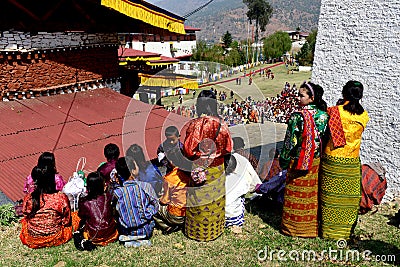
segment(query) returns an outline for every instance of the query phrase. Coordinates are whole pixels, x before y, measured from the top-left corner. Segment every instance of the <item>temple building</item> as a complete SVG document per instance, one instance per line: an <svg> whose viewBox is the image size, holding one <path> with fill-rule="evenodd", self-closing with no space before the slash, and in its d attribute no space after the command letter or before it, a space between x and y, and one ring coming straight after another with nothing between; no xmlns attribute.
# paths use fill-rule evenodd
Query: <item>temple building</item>
<svg viewBox="0 0 400 267"><path fill-rule="evenodd" d="M131 74L121 71L118 61L118 48L122 45L117 32L132 32L144 34L163 32L173 35L185 35L184 19L158 7L144 1L136 0L86 0L76 1L44 0L39 2L28 0L10 0L0 2L0 100L21 99L91 89L102 87L108 87L128 95L133 95L132 88L124 89L124 75Z"/></svg>

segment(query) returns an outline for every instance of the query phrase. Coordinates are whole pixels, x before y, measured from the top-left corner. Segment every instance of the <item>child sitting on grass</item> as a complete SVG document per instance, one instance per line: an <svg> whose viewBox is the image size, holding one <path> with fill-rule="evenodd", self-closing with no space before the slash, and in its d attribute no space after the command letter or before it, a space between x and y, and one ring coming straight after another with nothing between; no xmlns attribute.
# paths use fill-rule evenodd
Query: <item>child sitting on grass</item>
<svg viewBox="0 0 400 267"><path fill-rule="evenodd" d="M184 225L186 212L186 202L187 186L191 175L175 166L180 164L179 163L183 156L181 153L180 148L176 147L175 149L171 149L166 152L166 156L168 159L170 165L173 169L164 176L163 190L163 194L160 200L160 209L154 218L158 227L162 230L163 234L169 234L178 230Z"/></svg>
<svg viewBox="0 0 400 267"><path fill-rule="evenodd" d="M105 186L104 177L98 172L91 172L87 178L87 196L79 200L79 206L78 215L80 219L79 229L83 229L83 238L90 240L96 245L104 246L112 242L116 241L118 237L118 233L113 215L111 203L112 195L104 190Z"/></svg>
<svg viewBox="0 0 400 267"><path fill-rule="evenodd" d="M123 184L123 186L115 189L113 195L113 204L117 213L117 219L118 231L120 234L119 241L126 247L130 247L151 246L150 238L153 232L155 224L153 217L158 211L158 200L145 191L142 187L136 180L139 174L139 169L135 160L131 157L125 157L127 165L130 170L130 176ZM153 190L152 186L149 186L148 190Z"/></svg>

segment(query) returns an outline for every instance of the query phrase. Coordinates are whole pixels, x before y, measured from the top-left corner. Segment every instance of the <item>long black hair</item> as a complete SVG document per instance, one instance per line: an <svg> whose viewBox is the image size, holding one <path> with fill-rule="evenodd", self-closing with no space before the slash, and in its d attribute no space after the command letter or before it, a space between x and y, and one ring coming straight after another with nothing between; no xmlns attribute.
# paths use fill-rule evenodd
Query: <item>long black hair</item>
<svg viewBox="0 0 400 267"><path fill-rule="evenodd" d="M145 160L145 158L143 150L141 146L137 144L132 144L127 150L125 154L126 154L126 158L127 157L133 158L139 168L140 171L145 171L148 166L150 163L150 162ZM129 165L127 162L129 169L132 169Z"/></svg>
<svg viewBox="0 0 400 267"><path fill-rule="evenodd" d="M218 117L217 105L217 101L215 93L211 90L202 90L198 96L196 104L196 112L199 117L203 114L205 115L214 116Z"/></svg>
<svg viewBox="0 0 400 267"><path fill-rule="evenodd" d="M88 196L87 194L88 199L94 199L98 196L103 195L105 191L104 190L105 181L103 176L102 176L100 172L91 172L87 177L87 190Z"/></svg>
<svg viewBox="0 0 400 267"><path fill-rule="evenodd" d="M55 160L55 157L53 153L49 152L44 152L39 156L37 166L43 169L44 168L53 168L56 174L57 172Z"/></svg>
<svg viewBox="0 0 400 267"><path fill-rule="evenodd" d="M313 104L319 109L323 111L327 111L327 104L323 99L324 89L319 85L315 84L311 82L305 82L299 87L305 89L306 92L309 97L314 99L312 103Z"/></svg>
<svg viewBox="0 0 400 267"><path fill-rule="evenodd" d="M32 201L32 207L31 211L28 215L28 218L33 218L41 206L41 199L44 204L43 194L52 194L57 192L56 188L55 177L55 169L53 168L35 166L32 170L31 174L32 178L35 182L36 186L34 191L31 193Z"/></svg>
<svg viewBox="0 0 400 267"><path fill-rule="evenodd" d="M345 101L348 101L348 103L344 105L343 109L349 112L354 115L354 114L361 115L364 111L364 109L360 103L359 102L361 98L362 100L363 94L363 86L361 82L351 80L346 83L343 88L342 93L343 97Z"/></svg>

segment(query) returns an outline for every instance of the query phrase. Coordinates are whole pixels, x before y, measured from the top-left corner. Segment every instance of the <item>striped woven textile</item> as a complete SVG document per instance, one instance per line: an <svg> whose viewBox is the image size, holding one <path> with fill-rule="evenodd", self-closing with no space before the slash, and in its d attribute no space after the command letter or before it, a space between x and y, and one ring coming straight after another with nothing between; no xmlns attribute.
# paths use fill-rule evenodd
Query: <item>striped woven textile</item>
<svg viewBox="0 0 400 267"><path fill-rule="evenodd" d="M287 174L284 198L284 203L281 228L281 232L286 235L301 237L318 237L318 175L320 160L319 158L314 158L311 169L307 171L294 170L293 162L291 163L291 167Z"/></svg>
<svg viewBox="0 0 400 267"><path fill-rule="evenodd" d="M210 241L219 237L223 232L225 224L225 181L224 164L214 167L209 167L205 184L195 188L191 183L187 193L187 202L185 226L185 234L190 238L199 241Z"/></svg>
<svg viewBox="0 0 400 267"><path fill-rule="evenodd" d="M230 217L225 217L225 227L230 227L235 225L238 226L243 226L245 220L244 219L245 206L244 203L244 197L242 197L238 200L240 201L240 206L241 212L238 216Z"/></svg>
<svg viewBox="0 0 400 267"><path fill-rule="evenodd" d="M321 233L323 238L334 239L349 239L357 222L359 207L361 196L361 166L359 158L343 158L324 155L322 160L321 185L320 193L321 209Z"/></svg>

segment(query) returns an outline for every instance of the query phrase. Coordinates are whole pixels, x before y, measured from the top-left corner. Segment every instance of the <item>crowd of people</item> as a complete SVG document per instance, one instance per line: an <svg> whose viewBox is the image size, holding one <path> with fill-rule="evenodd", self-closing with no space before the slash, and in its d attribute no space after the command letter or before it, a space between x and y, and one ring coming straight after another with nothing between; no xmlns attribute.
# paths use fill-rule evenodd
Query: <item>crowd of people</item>
<svg viewBox="0 0 400 267"><path fill-rule="evenodd" d="M281 92L275 97L269 97L262 101L256 101L250 97L248 97L244 100L240 101L234 98L234 93L230 90L230 98L233 102L225 104L226 103L221 103L229 97L225 91L218 91L212 88L211 89L218 97L221 102L218 104L218 113L229 126L245 124L255 122L264 123L264 121L268 121L280 123L287 123L290 116L298 107L298 90L294 83L292 87L288 82L286 82ZM189 118L194 118L196 115L196 105L186 106L181 104L176 108L173 103L172 106L166 107L168 111L176 113Z"/></svg>
<svg viewBox="0 0 400 267"><path fill-rule="evenodd" d="M363 85L356 81L349 81L342 89L343 103L329 109L324 101L322 86L305 81L298 90L298 107L289 117L287 130L282 151L270 150L270 160L261 167L257 158L244 149L244 140L240 137L231 137L227 124L218 113L217 96L213 90L204 90L199 93L195 107L196 117L188 122L184 141L180 139L180 133L174 125L165 129L165 141L157 148L157 159L146 160L141 146L133 143L125 152L125 157L120 157L119 146L110 143L104 147L105 162L100 165L97 171L89 173L86 179L86 196L79 198L78 212L72 212L70 201L62 189L65 182L57 172L54 155L49 152L43 153L27 178L24 192L22 228L20 236L22 243L32 248L37 248L61 245L72 238L73 233L81 233L84 239L92 244L89 250L96 246L103 246L115 241L126 247L150 246L154 229L158 227L165 235L181 230L188 238L200 241L211 241L219 237L227 226L235 233L241 232L245 216L244 196L270 195L283 205L281 231L285 235L303 237L320 237L332 239L350 239L356 223L361 195L361 178L359 153L362 133L369 119L360 102L363 95ZM258 104L249 98L244 103L250 109ZM282 94L295 94L288 84Z"/></svg>

